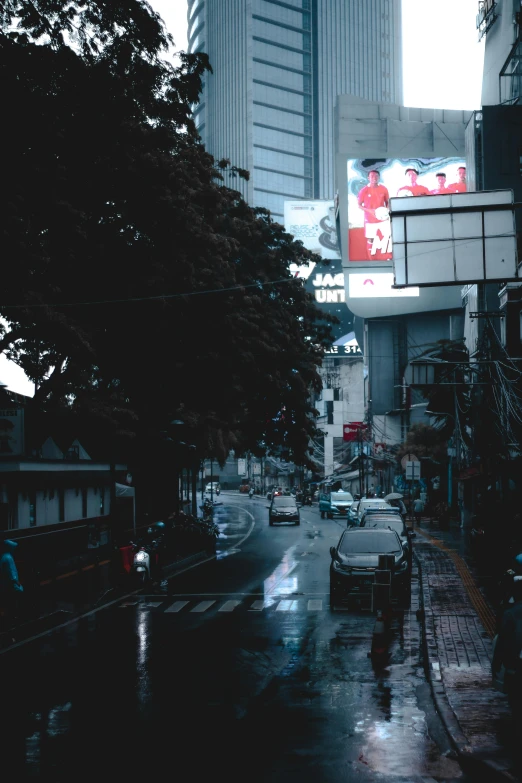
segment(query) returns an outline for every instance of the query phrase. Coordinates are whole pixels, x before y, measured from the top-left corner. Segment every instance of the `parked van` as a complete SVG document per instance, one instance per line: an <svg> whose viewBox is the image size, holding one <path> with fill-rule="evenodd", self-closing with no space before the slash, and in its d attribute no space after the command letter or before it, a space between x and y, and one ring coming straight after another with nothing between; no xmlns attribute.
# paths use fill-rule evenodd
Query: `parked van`
<svg viewBox="0 0 522 783"><path fill-rule="evenodd" d="M347 517L349 509L354 501L350 492L340 490L338 491L321 492L319 496L319 507L320 515L323 520L326 517L330 519L336 516Z"/></svg>

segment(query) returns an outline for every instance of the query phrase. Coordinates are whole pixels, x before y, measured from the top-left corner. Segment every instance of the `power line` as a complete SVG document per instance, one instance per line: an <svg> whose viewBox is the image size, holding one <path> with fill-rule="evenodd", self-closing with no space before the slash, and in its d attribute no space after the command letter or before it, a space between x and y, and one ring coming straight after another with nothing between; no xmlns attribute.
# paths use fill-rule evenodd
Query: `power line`
<svg viewBox="0 0 522 783"><path fill-rule="evenodd" d="M217 289L210 289L202 291L195 291L173 294L168 294L140 297L131 297L124 299L115 299L71 302L63 303L14 304L0 304L0 309L29 309L47 307L73 307L91 305L96 305L161 300L222 293L240 290L253 287L258 289L269 286L292 282L301 278L291 277L273 281L260 282L238 285L227 288Z"/></svg>

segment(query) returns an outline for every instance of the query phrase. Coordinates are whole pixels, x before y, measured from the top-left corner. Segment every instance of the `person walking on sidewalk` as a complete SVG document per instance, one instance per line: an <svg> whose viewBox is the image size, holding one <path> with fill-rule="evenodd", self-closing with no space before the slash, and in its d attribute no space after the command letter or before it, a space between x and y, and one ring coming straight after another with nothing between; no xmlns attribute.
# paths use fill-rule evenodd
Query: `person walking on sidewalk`
<svg viewBox="0 0 522 783"><path fill-rule="evenodd" d="M23 587L19 580L18 570L13 556L18 544L11 540L7 539L2 542L0 550L0 601L5 612L9 622L16 621L19 613L20 598L23 591Z"/></svg>
<svg viewBox="0 0 522 783"><path fill-rule="evenodd" d="M424 503L420 498L414 499L413 508L414 519L419 527L421 523L421 515L424 508Z"/></svg>
<svg viewBox="0 0 522 783"><path fill-rule="evenodd" d="M515 725L515 732L519 733L522 728L522 576L515 576L513 584L513 593L514 603L503 614L501 627L496 641L492 663L492 676L499 674L502 664L505 668L504 684Z"/></svg>

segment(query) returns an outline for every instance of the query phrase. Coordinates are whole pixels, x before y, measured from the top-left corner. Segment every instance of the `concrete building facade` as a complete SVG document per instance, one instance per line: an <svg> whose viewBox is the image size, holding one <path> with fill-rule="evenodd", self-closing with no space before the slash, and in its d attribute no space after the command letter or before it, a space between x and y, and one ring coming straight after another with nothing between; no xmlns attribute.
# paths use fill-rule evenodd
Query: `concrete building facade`
<svg viewBox="0 0 522 783"><path fill-rule="evenodd" d="M378 101L402 102L401 1L396 0L259 0L188 0L188 43L190 52L203 51L209 55L213 73L206 76L202 98L195 110L196 124L206 148L217 160L225 158L252 173L249 182L235 181L234 185L251 205L269 208L275 220L282 222L284 201L290 199L331 199L334 195L333 137L335 100L339 94L348 93Z"/></svg>

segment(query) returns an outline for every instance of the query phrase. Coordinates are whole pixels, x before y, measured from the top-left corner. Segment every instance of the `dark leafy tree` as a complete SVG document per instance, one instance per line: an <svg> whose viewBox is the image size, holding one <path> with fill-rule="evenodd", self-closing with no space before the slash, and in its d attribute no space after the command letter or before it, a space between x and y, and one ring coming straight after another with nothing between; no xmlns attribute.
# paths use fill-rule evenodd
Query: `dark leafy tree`
<svg viewBox="0 0 522 783"><path fill-rule="evenodd" d="M447 460L447 444L446 440L439 429L428 424L419 423L413 425L407 432L406 440L399 446L396 452L398 462L407 454L414 454L419 460L426 459L430 459L444 464Z"/></svg>
<svg viewBox="0 0 522 783"><path fill-rule="evenodd" d="M226 161L215 163L202 147L191 119L191 105L198 101L203 76L210 67L205 55L183 55L179 68L161 60L169 39L158 17L141 0L86 0L82 3L59 0L8 0L1 9L0 64L7 128L0 206L3 218L2 244L5 258L0 314L7 326L0 335L0 349L20 365L37 386L30 416L63 422L73 413L75 426L94 433L114 449L114 440L132 434L137 454L161 455L170 421L181 417L200 455L212 454L223 461L230 448L262 452L282 449L298 463L308 463L308 441L316 432L309 392L321 388L317 369L330 339L329 318L321 314L301 284L288 271L290 264L315 259L263 210L250 208L237 192L223 184L223 175L249 176Z"/></svg>

